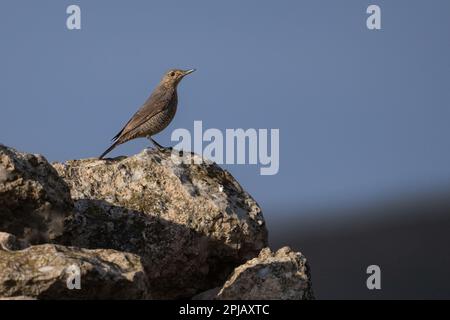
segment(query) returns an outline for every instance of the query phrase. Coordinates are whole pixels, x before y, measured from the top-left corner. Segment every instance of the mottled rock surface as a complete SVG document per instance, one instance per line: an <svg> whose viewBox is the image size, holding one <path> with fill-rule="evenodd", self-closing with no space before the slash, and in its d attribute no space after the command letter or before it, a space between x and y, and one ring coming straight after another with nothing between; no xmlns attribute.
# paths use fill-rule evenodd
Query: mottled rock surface
<svg viewBox="0 0 450 320"><path fill-rule="evenodd" d="M19 238L28 240L32 243L41 243L50 241L62 232L63 220L71 213L73 205L68 187L55 170L46 160L43 156L19 152L0 144L0 231L8 232Z"/></svg>
<svg viewBox="0 0 450 320"><path fill-rule="evenodd" d="M284 247L274 253L268 248L263 249L257 257L236 268L229 278L221 288L214 288L198 295L193 299L206 300L204 299L227 300L231 299L244 300L308 300L314 298L311 283L311 277L308 265L306 259L301 253L292 251L289 247Z"/></svg>
<svg viewBox="0 0 450 320"><path fill-rule="evenodd" d="M89 248L108 248L135 253L141 256L147 272L154 297L161 298L189 297L200 291L222 283L234 267L255 256L267 245L267 232L260 207L229 173L210 161L199 164L182 164L172 158L170 151L145 150L139 154L128 158L122 157L108 160L86 159L53 164L57 171L69 186L76 209L76 214L69 222L65 234L59 241L64 244Z"/></svg>
<svg viewBox="0 0 450 320"><path fill-rule="evenodd" d="M147 286L145 273L139 257L133 254L120 252L113 250L90 250L50 244L30 246L23 250L16 251L0 248L0 298L27 299L33 298L44 299L73 299L77 298L90 299L139 299L148 298ZM68 289L67 281L73 273L70 268L75 265L80 269L80 289Z"/></svg>
<svg viewBox="0 0 450 320"><path fill-rule="evenodd" d="M25 153L0 145L0 299L164 299L185 298L210 299L313 299L309 269L304 256L285 247L273 254L267 247L267 231L260 207L229 173L210 161L200 163L198 155L184 154L194 162L182 162L169 151L146 150L134 156L103 160L92 159L76 160L50 165L43 156ZM67 288L67 280L73 266L80 268L81 290Z"/></svg>
<svg viewBox="0 0 450 320"><path fill-rule="evenodd" d="M37 300L36 298L24 296L16 296L12 297L0 297L0 300Z"/></svg>

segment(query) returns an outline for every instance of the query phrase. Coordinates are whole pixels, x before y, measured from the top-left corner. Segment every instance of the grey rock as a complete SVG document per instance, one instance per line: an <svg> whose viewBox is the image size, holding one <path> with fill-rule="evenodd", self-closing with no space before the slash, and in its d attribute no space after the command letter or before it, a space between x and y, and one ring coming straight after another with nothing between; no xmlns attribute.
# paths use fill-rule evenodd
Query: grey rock
<svg viewBox="0 0 450 320"><path fill-rule="evenodd" d="M227 171L208 161L197 163L201 158L193 154L183 154L193 163L182 163L169 151L146 150L135 156L105 160L87 159L50 164L42 156L28 154L0 145L0 299L16 300L25 299L170 299L177 298L210 299L313 299L309 266L304 256L285 247L274 253L267 248L267 231L261 209L255 201ZM81 290L67 288L70 266L79 266L81 274Z"/></svg>
<svg viewBox="0 0 450 320"><path fill-rule="evenodd" d="M141 256L149 281L151 296L155 298L185 298L211 287L221 285L235 267L257 255L267 244L267 231L260 207L229 173L213 163L207 162L200 164L181 164L168 152L145 150L139 154L128 158L121 157L110 160L85 159L52 164L70 188L72 198L75 202L76 214L67 222L64 234L57 241L63 244L88 248L108 248L134 253ZM189 154L193 161L198 160L198 156Z"/></svg>
<svg viewBox="0 0 450 320"><path fill-rule="evenodd" d="M0 297L0 300L37 300L36 298L25 296L16 296L12 297Z"/></svg>
<svg viewBox="0 0 450 320"><path fill-rule="evenodd" d="M144 270L139 257L130 253L125 253L107 249L103 250L90 250L50 244L32 246L23 250L13 251L0 248L0 298L5 299L135 299L143 299L148 297L148 286ZM80 269L80 290L75 288L69 289L66 282L73 273L69 270L75 266Z"/></svg>
<svg viewBox="0 0 450 320"><path fill-rule="evenodd" d="M27 240L31 243L42 243L47 242L60 235L63 229L63 220L70 215L73 208L73 203L71 199L69 189L53 167L42 156L19 152L0 144L0 231L8 232L23 240Z"/></svg>
<svg viewBox="0 0 450 320"><path fill-rule="evenodd" d="M310 270L305 257L300 252L294 252L288 247L284 247L274 253L268 248L263 249L257 257L236 268L222 287L223 288L209 290L194 297L194 299L205 300L270 300L305 300L314 299L312 288Z"/></svg>

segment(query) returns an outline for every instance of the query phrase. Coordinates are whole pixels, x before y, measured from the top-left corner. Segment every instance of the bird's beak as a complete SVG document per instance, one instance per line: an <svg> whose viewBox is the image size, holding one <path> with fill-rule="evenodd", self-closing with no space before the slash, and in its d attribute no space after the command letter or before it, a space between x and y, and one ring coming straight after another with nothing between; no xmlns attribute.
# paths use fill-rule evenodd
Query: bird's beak
<svg viewBox="0 0 450 320"><path fill-rule="evenodd" d="M195 71L197 70L195 69L189 69L191 70L184 71L184 76L185 76L194 72Z"/></svg>

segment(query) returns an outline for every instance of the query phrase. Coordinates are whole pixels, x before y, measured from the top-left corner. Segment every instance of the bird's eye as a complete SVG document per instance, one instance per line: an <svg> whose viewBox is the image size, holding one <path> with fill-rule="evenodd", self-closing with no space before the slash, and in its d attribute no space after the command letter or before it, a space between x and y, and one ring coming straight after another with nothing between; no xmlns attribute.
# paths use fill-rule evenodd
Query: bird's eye
<svg viewBox="0 0 450 320"><path fill-rule="evenodd" d="M172 77L176 76L175 75L175 72L171 72L170 75Z"/></svg>

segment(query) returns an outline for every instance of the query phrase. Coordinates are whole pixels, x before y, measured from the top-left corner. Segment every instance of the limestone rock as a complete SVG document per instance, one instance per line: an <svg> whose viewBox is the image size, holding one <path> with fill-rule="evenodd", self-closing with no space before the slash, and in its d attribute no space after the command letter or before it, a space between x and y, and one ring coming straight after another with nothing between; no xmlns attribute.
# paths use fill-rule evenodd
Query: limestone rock
<svg viewBox="0 0 450 320"><path fill-rule="evenodd" d="M13 297L0 297L0 300L37 300L36 298L24 296L17 296Z"/></svg>
<svg viewBox="0 0 450 320"><path fill-rule="evenodd" d="M267 231L260 207L229 173L218 166L193 154L184 154L184 161L188 158L194 162L182 162L169 151L145 150L136 156L102 160L92 159L76 160L50 165L42 156L28 154L0 145L0 299L162 299L185 298L204 299L313 299L309 268L304 256L285 247L274 253L267 248ZM73 265L80 269L81 289L68 289L67 280Z"/></svg>
<svg viewBox="0 0 450 320"><path fill-rule="evenodd" d="M33 243L41 243L50 241L62 232L63 220L71 213L73 205L70 195L69 189L53 167L42 156L22 153L0 144L0 231L8 232L21 239L25 239Z"/></svg>
<svg viewBox="0 0 450 320"><path fill-rule="evenodd" d="M198 295L194 299L203 299L228 300L232 299L245 300L299 300L314 299L311 284L311 278L308 265L304 256L300 253L294 252L288 247L284 247L274 253L268 248L263 249L257 257L236 268L225 283L222 288L215 288Z"/></svg>
<svg viewBox="0 0 450 320"><path fill-rule="evenodd" d="M149 280L153 298L172 298L189 297L200 291L221 284L235 267L258 254L267 244L267 232L262 214L259 206L228 172L211 162L182 164L174 159L170 151L145 150L139 154L128 158L122 157L108 160L86 159L52 164L70 188L72 198L75 202L76 214L68 221L65 233L58 241L64 244L88 248L108 248L135 253L142 257ZM190 155L193 160L198 160L198 156Z"/></svg>
<svg viewBox="0 0 450 320"><path fill-rule="evenodd" d="M32 246L23 250L13 251L0 248L0 298L5 299L135 299L148 298L147 284L144 270L139 257L130 253L124 253L113 250L90 250L50 244ZM79 267L81 289L68 288L67 281L73 273L73 266Z"/></svg>

